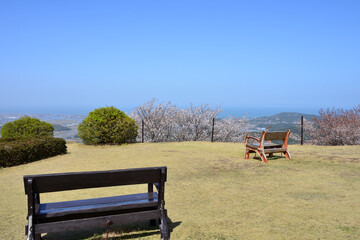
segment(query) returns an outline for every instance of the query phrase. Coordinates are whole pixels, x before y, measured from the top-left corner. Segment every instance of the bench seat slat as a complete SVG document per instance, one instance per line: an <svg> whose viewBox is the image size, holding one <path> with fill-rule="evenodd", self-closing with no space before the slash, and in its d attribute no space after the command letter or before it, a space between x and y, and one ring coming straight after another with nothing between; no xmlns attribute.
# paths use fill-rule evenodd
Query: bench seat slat
<svg viewBox="0 0 360 240"><path fill-rule="evenodd" d="M282 146L282 144L274 143L270 143L266 142L265 144L264 142L264 149L269 148L281 148ZM254 148L259 148L260 146L260 144L258 143L249 143L245 146L247 147Z"/></svg>
<svg viewBox="0 0 360 240"><path fill-rule="evenodd" d="M93 199L81 200L62 202L48 203L40 204L40 208L37 214L37 218L47 218L67 216L67 215L83 213L89 213L111 211L127 209L141 208L148 207L154 207L158 206L158 197L157 193L153 192L154 193L146 193L129 195L112 197L99 198Z"/></svg>
<svg viewBox="0 0 360 240"><path fill-rule="evenodd" d="M62 208L80 206L94 204L108 203L117 202L121 202L138 200L147 199L157 199L158 196L156 192L151 192L149 193L142 193L138 194L126 195L110 197L99 198L89 199L71 201L59 202L45 203L40 205L40 210L47 210L57 208Z"/></svg>
<svg viewBox="0 0 360 240"><path fill-rule="evenodd" d="M265 154L270 153L277 153L284 152L287 150L284 148L274 148L270 149L264 149Z"/></svg>

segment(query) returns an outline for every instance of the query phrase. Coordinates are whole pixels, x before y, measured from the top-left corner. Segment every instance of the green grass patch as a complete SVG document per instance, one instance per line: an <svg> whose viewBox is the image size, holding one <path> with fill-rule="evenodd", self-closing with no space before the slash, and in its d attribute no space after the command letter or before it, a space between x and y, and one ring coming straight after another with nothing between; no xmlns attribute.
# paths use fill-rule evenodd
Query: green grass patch
<svg viewBox="0 0 360 240"><path fill-rule="evenodd" d="M291 145L289 150L294 159L290 160L280 157L269 158L269 164L265 164L256 159L244 160L244 144L232 143L185 142L181 143L149 143L118 146L88 146L80 144L68 144L68 154L54 157L20 166L0 169L0 239L24 239L24 226L26 222L27 205L21 176L28 174L105 170L168 165L168 180L166 184L165 198L168 211L172 239L327 239L360 239L360 146L350 146L332 147ZM41 202L61 201L140 192L146 191L146 185L70 191L62 193L43 194ZM160 239L159 230L145 222L120 226L111 226L111 239ZM47 240L70 239L102 239L105 235L105 225L98 228L75 232L46 234L42 237Z"/></svg>

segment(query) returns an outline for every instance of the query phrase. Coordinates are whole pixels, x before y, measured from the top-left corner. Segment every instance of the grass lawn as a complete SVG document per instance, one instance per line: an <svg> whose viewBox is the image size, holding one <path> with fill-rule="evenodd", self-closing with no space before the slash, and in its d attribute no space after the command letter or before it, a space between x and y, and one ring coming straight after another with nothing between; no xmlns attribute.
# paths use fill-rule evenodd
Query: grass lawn
<svg viewBox="0 0 360 240"><path fill-rule="evenodd" d="M331 239L360 239L360 146L347 146L331 147L290 145L289 149L293 159L277 158L269 158L269 164L265 164L255 159L244 160L244 144L234 143L185 142L181 143L148 143L119 146L102 146L96 147L73 143L68 145L68 154L51 158L28 164L4 169L0 169L0 240L25 239L24 228L26 221L27 204L21 176L28 174L104 170L167 165L168 169L168 180L166 184L165 198L169 216L172 239ZM43 194L41 201L46 202L69 200L141 192L148 190L146 185L130 186L71 191L62 193ZM150 227L147 222L118 226L111 226L111 239L160 239L159 229ZM100 239L105 237L105 226L87 231L44 235L45 240L74 239Z"/></svg>

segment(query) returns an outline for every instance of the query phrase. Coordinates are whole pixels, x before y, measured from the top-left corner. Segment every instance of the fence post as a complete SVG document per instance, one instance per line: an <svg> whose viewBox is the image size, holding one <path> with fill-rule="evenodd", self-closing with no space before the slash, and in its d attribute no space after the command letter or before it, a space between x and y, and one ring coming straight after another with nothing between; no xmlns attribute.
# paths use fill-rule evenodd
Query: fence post
<svg viewBox="0 0 360 240"><path fill-rule="evenodd" d="M142 120L142 143L144 143L144 120Z"/></svg>
<svg viewBox="0 0 360 240"><path fill-rule="evenodd" d="M211 142L215 141L214 140L214 128L215 122L215 118L213 118L212 125L212 131Z"/></svg>
<svg viewBox="0 0 360 240"><path fill-rule="evenodd" d="M304 141L304 123L303 122L304 118L305 117L301 116L301 145L303 145Z"/></svg>

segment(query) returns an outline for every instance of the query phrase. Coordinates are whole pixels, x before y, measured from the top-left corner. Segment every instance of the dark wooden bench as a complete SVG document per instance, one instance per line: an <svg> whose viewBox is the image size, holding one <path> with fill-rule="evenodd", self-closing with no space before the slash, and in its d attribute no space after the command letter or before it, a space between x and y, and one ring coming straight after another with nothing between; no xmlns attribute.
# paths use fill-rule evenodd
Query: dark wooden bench
<svg viewBox="0 0 360 240"><path fill-rule="evenodd" d="M28 226L26 226L26 232L28 240L32 239L37 240L41 239L41 233L46 233L81 229L102 226L109 228L110 224L116 224L141 221L146 220L150 220L151 224L155 224L156 220L160 220L160 231L162 239L169 239L167 223L167 211L165 208L164 194L167 175L167 167L154 167L152 168L145 168L121 170L67 173L50 174L40 175L28 175L23 177L26 194L28 198ZM127 185L134 184L148 184L147 192L136 194L119 196L49 203L40 203L40 193L45 193L80 189ZM155 184L157 192L152 191Z"/></svg>
<svg viewBox="0 0 360 240"><path fill-rule="evenodd" d="M259 155L263 162L268 163L266 155L268 153L271 157L275 153L283 153L287 159L291 159L290 153L287 148L288 144L288 139L290 134L290 130L282 132L271 132L263 131L260 138L248 136L245 137L245 159L249 159L249 153L256 153ZM274 140L281 140L283 143L273 143ZM249 143L250 138L256 141L256 143Z"/></svg>

